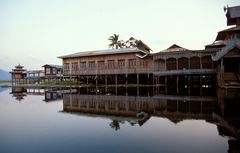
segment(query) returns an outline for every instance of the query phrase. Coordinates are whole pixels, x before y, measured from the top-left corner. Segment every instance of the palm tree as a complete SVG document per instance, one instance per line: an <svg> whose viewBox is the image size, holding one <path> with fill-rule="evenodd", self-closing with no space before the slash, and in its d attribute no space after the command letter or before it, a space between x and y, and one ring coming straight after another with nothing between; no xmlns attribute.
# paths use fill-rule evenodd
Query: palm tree
<svg viewBox="0 0 240 153"><path fill-rule="evenodd" d="M123 40L119 40L119 35L115 34L114 35L109 37L108 40L111 42L108 46L111 48L116 48L116 49L125 47L125 44Z"/></svg>
<svg viewBox="0 0 240 153"><path fill-rule="evenodd" d="M125 47L128 48L136 47L137 45L138 40L132 37L130 37L129 40L128 39L125 43Z"/></svg>

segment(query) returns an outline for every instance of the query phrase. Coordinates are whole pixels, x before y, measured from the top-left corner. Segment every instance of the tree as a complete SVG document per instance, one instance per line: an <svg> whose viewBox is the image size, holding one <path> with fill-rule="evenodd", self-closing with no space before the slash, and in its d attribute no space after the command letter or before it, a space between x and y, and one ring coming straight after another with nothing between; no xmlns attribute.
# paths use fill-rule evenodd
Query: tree
<svg viewBox="0 0 240 153"><path fill-rule="evenodd" d="M113 121L108 125L112 126L110 127L116 130L116 131L120 129L120 125L118 120L111 120Z"/></svg>
<svg viewBox="0 0 240 153"><path fill-rule="evenodd" d="M125 47L125 44L123 40L119 40L119 35L115 34L114 35L109 37L108 40L111 42L108 46L111 48L116 48L116 49Z"/></svg>
<svg viewBox="0 0 240 153"><path fill-rule="evenodd" d="M130 37L129 40L128 39L125 43L126 48L130 48L138 46L135 44L139 41L138 40L132 37Z"/></svg>
<svg viewBox="0 0 240 153"><path fill-rule="evenodd" d="M108 40L111 42L108 46L111 48L117 48L115 49L122 48L130 48L137 47L137 43L140 41L132 37L130 37L127 41L119 40L119 35L115 34L114 35L109 37Z"/></svg>

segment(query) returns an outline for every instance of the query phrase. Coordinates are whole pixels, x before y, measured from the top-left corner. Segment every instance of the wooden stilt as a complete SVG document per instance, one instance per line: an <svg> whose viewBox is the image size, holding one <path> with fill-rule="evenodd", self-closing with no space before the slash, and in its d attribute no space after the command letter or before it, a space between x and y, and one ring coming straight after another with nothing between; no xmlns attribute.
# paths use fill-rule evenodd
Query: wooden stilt
<svg viewBox="0 0 240 153"><path fill-rule="evenodd" d="M177 94L179 94L179 76L177 74L176 79L176 84Z"/></svg>
<svg viewBox="0 0 240 153"><path fill-rule="evenodd" d="M167 93L167 76L165 76L165 93Z"/></svg>
<svg viewBox="0 0 240 153"><path fill-rule="evenodd" d="M139 85L139 74L137 74L137 85Z"/></svg>
<svg viewBox="0 0 240 153"><path fill-rule="evenodd" d="M126 85L127 87L128 83L128 74L125 74L126 78L126 81L125 79L126 82L125 81Z"/></svg>
<svg viewBox="0 0 240 153"><path fill-rule="evenodd" d="M114 75L115 79L115 85L117 85L117 74Z"/></svg>
<svg viewBox="0 0 240 153"><path fill-rule="evenodd" d="M192 76L188 75L188 95L190 95L191 91L190 93L190 89L191 87L190 88L191 82L190 84L191 78L190 77Z"/></svg>
<svg viewBox="0 0 240 153"><path fill-rule="evenodd" d="M107 79L107 75L105 75L105 83L106 87L108 84Z"/></svg>

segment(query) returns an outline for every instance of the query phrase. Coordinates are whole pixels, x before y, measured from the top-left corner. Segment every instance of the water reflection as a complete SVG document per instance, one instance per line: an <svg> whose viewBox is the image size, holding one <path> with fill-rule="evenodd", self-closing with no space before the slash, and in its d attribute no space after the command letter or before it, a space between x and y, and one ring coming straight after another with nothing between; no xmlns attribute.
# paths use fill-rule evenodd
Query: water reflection
<svg viewBox="0 0 240 153"><path fill-rule="evenodd" d="M127 122L133 125L139 124L141 127L151 116L167 118L176 124L184 120L191 119L204 120L210 123L216 124L219 134L223 136L228 136L229 152L236 152L240 151L239 147L240 145L240 110L239 112L240 104L240 96L238 90L229 92L219 89L217 93L218 96L185 96L157 94L153 95L153 91L152 88L112 88L108 89L98 88L100 89L92 88L80 88L77 93L69 93L63 95L63 112L68 113L75 113L79 115L83 115L92 116L92 115L103 116L111 119L113 121L109 124L113 129L118 130L120 129L120 125Z"/></svg>
<svg viewBox="0 0 240 153"><path fill-rule="evenodd" d="M65 114L72 114L85 117L99 117L109 119L109 123L105 125L118 132L122 130L126 125L143 127L151 118L164 118L177 125L183 121L190 120L203 120L209 123L216 125L219 135L228 139L228 152L240 152L240 138L240 95L238 90L232 91L219 90L215 93L209 92L201 92L205 94L196 95L196 92L192 95L171 95L171 93L165 94L159 88L147 87L101 87L97 88L92 87L84 88L54 88L44 89L34 88L36 89L28 88L12 88L11 93L16 100L20 101L29 95L39 95L44 96L44 102L50 102L62 99L63 103L62 108L58 113Z"/></svg>

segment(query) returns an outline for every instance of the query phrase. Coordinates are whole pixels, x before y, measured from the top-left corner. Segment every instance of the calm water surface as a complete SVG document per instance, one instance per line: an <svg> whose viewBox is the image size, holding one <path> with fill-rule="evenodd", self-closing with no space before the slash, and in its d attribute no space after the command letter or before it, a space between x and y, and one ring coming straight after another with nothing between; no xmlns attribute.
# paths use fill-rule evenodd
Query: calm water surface
<svg viewBox="0 0 240 153"><path fill-rule="evenodd" d="M240 124L239 115L239 92L227 93L219 90L217 96L182 96L161 94L151 89L116 89L112 88L106 89L85 88L71 89L41 89L9 88L0 90L0 153L20 152L24 153L65 152L73 152L94 153L105 152L124 153L128 152L149 153L177 153L181 152L188 153L223 153L239 151L239 128Z"/></svg>

